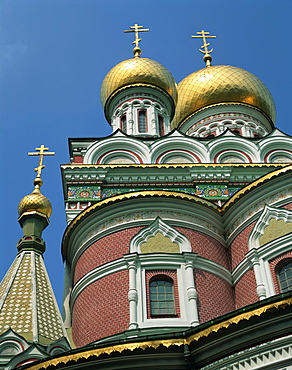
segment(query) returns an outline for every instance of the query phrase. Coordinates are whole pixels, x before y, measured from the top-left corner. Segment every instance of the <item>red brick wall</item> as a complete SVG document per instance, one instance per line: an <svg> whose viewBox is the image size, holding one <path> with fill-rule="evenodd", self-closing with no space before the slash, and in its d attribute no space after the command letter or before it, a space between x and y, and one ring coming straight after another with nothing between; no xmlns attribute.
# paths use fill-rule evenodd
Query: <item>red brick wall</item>
<svg viewBox="0 0 292 370"><path fill-rule="evenodd" d="M170 277L173 281L174 287L174 293L175 307L176 317L180 317L179 295L178 290L177 278L177 274L176 270L163 270L159 269L161 270L146 270L145 274L146 286L147 311L147 317L151 319L150 308L150 298L149 285L151 278L155 277L156 276L166 276Z"/></svg>
<svg viewBox="0 0 292 370"><path fill-rule="evenodd" d="M284 208L288 210L292 210L292 203L290 203L286 205L281 208Z"/></svg>
<svg viewBox="0 0 292 370"><path fill-rule="evenodd" d="M192 248L192 252L196 252L202 257L209 259L219 264L228 269L230 269L229 259L227 251L223 245L215 239L208 235L198 231L192 230L188 228L176 227L177 230L186 236L189 240L191 244Z"/></svg>
<svg viewBox="0 0 292 370"><path fill-rule="evenodd" d="M130 242L131 238L139 232L143 227L133 227L116 232L101 238L84 251L84 252L80 257L77 262L74 273L74 284L82 277L87 273L97 267L105 263L121 258L125 254L129 253Z"/></svg>
<svg viewBox="0 0 292 370"><path fill-rule="evenodd" d="M229 248L229 252L231 263L231 270L233 271L238 264L245 258L245 255L248 251L248 239L251 232L256 222L256 221L249 225L242 231L238 234L232 242Z"/></svg>
<svg viewBox="0 0 292 370"><path fill-rule="evenodd" d="M272 277L275 289L276 294L277 294L281 293L278 281L276 272L275 270L278 264L279 263L285 259L287 258L291 259L292 257L292 251L290 251L276 257L276 258L270 261L269 261L271 272Z"/></svg>
<svg viewBox="0 0 292 370"><path fill-rule="evenodd" d="M93 283L84 290L77 298L73 306L72 319L72 333L74 342L77 347L83 346L104 337L126 330L129 324L129 304L127 299L129 286L129 280L128 271L124 270L105 277Z"/></svg>
<svg viewBox="0 0 292 370"><path fill-rule="evenodd" d="M209 320L229 312L233 311L235 309L233 288L224 280L217 276L199 269L194 269L195 279L195 283L196 289L198 293L198 304L199 318L201 323Z"/></svg>
<svg viewBox="0 0 292 370"><path fill-rule="evenodd" d="M255 302L258 301L258 298L256 290L256 282L254 273L253 269L251 269L242 277L234 287L235 293L236 308L240 308Z"/></svg>

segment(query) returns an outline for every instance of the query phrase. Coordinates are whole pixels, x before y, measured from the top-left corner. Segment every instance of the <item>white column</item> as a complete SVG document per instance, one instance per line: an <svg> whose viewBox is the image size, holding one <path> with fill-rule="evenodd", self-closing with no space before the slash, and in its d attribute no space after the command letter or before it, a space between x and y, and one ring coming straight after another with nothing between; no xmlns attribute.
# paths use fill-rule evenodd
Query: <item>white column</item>
<svg viewBox="0 0 292 370"><path fill-rule="evenodd" d="M133 107L131 103L129 106L129 111L127 119L129 117L128 121L127 122L127 126L129 135L133 135L134 134L133 129L134 124L133 113L134 115L133 111Z"/></svg>
<svg viewBox="0 0 292 370"><path fill-rule="evenodd" d="M187 288L187 294L189 310L190 316L191 326L194 326L199 325L198 311L197 302L198 295L195 286L194 282L193 263L192 261L187 261L185 265L186 274Z"/></svg>
<svg viewBox="0 0 292 370"><path fill-rule="evenodd" d="M128 297L130 313L130 318L129 329L135 329L138 327L137 316L137 311L138 293L136 287L136 273L137 269L136 264L136 256L125 256L125 258L127 262L129 273L129 286Z"/></svg>
<svg viewBox="0 0 292 370"><path fill-rule="evenodd" d="M259 259L256 251L252 250L251 257L250 259L253 266L254 271L255 275L257 288L256 287L258 298L261 300L266 298L267 297L265 284L264 283L261 271L260 263L260 259Z"/></svg>
<svg viewBox="0 0 292 370"><path fill-rule="evenodd" d="M113 115L111 124L113 131L116 131L119 127L120 129L119 122L119 118L115 116L114 117Z"/></svg>
<svg viewBox="0 0 292 370"><path fill-rule="evenodd" d="M164 132L165 134L169 133L171 129L170 128L170 119L168 113L166 117L166 115L163 115L164 123Z"/></svg>
<svg viewBox="0 0 292 370"><path fill-rule="evenodd" d="M152 135L158 135L157 125L157 121L155 111L155 109L153 105L150 105L152 106L148 108L150 121L151 122L151 126L148 130L148 133Z"/></svg>

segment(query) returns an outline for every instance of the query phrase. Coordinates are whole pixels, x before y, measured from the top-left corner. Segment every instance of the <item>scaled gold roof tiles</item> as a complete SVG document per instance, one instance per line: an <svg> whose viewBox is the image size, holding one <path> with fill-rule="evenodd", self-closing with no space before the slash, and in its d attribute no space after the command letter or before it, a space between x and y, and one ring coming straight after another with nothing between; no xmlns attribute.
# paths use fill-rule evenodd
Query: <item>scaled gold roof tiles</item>
<svg viewBox="0 0 292 370"><path fill-rule="evenodd" d="M103 81L100 94L103 107L104 107L107 100L113 92L122 87L135 84L144 83L156 86L167 92L173 99L175 103L177 99L177 92L175 80L170 72L162 65L156 61L146 58L133 58L121 62L111 69L106 76Z"/></svg>
<svg viewBox="0 0 292 370"><path fill-rule="evenodd" d="M274 122L276 114L275 105L272 97L266 85L257 77L251 73L243 69L226 65L217 65L204 68L189 75L178 84L178 100L176 108L176 113L172 122L172 129L178 127L186 118L199 109L215 104L227 102L234 102L247 104L260 109Z"/></svg>

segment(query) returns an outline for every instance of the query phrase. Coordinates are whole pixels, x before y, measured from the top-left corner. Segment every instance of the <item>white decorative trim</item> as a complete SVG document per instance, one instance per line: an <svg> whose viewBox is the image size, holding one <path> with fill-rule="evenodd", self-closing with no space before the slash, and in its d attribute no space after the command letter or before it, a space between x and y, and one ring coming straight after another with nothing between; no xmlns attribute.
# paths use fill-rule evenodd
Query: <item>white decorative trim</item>
<svg viewBox="0 0 292 370"><path fill-rule="evenodd" d="M166 237L167 237L174 243L178 244L180 248L180 253L185 252L191 252L191 245L188 239L174 228L165 223L162 219L158 216L149 226L143 229L137 234L132 238L130 245L130 253L141 253L141 244L147 242L149 238L155 236L158 232L162 233Z"/></svg>
<svg viewBox="0 0 292 370"><path fill-rule="evenodd" d="M203 367L202 370L253 370L288 370L292 369L292 336L286 336L288 337L281 338L258 345L236 353L226 357L218 361L213 362L208 365Z"/></svg>
<svg viewBox="0 0 292 370"><path fill-rule="evenodd" d="M129 285L128 296L130 311L130 320L129 329L157 326L193 326L198 325L197 298L193 275L193 268L201 269L217 276L223 279L232 285L232 278L230 272L220 265L210 260L205 259L192 252L186 252L182 254L169 254L165 253L143 254L131 253L117 260L107 263L92 270L85 275L77 282L72 290L70 300L71 311L75 301L79 294L90 285L96 281L104 277L123 270L129 269ZM177 276L181 318L175 318L147 319L147 313L145 270L162 270L177 270ZM189 270L192 266L192 271Z"/></svg>
<svg viewBox="0 0 292 370"><path fill-rule="evenodd" d="M185 227L199 232L206 233L224 245L223 232L220 228L221 220L221 216L211 211L209 213L204 206L197 205L195 217L193 214L194 205L188 205L187 210L182 203L179 208L177 202L173 200L167 204L162 204L160 200L147 202L143 199L134 205L132 203L119 205L119 211L116 211L114 218L112 208L113 207L109 207L101 213L95 214L91 219L87 219L85 224L78 229L71 241L69 258L73 270L77 261L84 251L99 239L113 233L124 229L126 224L127 228L144 226L148 226L155 218L160 217L164 219L169 224L175 224L176 227ZM177 211L170 211L170 204L174 205L172 209L177 209Z"/></svg>
<svg viewBox="0 0 292 370"><path fill-rule="evenodd" d="M272 207L266 204L261 215L250 234L248 242L249 250L260 247L259 242L260 237L264 234L264 229L268 226L271 219L276 219L277 221L282 220L286 223L292 223L292 211L282 208L278 208Z"/></svg>
<svg viewBox="0 0 292 370"><path fill-rule="evenodd" d="M259 241L260 237L264 234L264 230L268 226L271 219L282 220L286 223L292 222L292 212L283 208L277 208L266 205L265 206L259 218L252 230L249 237L248 242L249 251L246 255L246 259L252 263L255 275L257 287L257 293L260 300L275 294L275 290L268 261L290 250L292 243L290 233L269 242L264 245L260 246Z"/></svg>

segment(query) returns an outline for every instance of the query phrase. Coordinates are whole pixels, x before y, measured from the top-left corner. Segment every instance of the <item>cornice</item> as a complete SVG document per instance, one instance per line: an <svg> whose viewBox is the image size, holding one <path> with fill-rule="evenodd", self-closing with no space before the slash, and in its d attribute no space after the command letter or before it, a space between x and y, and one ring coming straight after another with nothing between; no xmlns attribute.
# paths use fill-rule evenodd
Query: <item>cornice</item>
<svg viewBox="0 0 292 370"><path fill-rule="evenodd" d="M171 346L177 346L190 345L194 343L198 343L202 338L208 338L211 334L215 334L223 329L225 330L233 325L237 325L245 321L262 316L265 314L273 311L274 322L276 318L276 311L285 309L288 306L292 306L292 299L289 295L287 298L268 300L262 301L249 307L245 307L244 310L240 309L214 320L208 322L188 331L177 332L172 335L168 334L170 338L161 339L158 334L151 340L145 340L145 337L137 338L130 337L127 343L113 343L108 346L104 343L93 345L89 347L80 348L65 355L61 355L55 358L51 358L37 364L33 364L28 368L31 370L41 370L50 367L63 367L71 361L75 364L78 360L85 361L90 357L93 359L105 354L109 355L114 352L121 352L128 350L133 351L137 349L144 350L148 348L156 349L161 346L167 348ZM252 329L251 324L244 324L245 332L247 328ZM234 326L234 330L237 330L237 326Z"/></svg>

